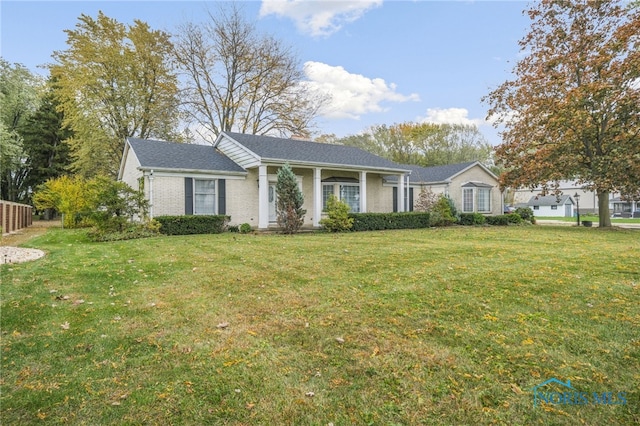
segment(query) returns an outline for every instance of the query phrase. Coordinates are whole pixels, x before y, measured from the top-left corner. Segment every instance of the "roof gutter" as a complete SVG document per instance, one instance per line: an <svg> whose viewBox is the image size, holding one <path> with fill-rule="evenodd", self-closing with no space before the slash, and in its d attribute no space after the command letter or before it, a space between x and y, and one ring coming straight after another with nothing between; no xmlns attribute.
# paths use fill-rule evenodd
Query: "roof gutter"
<svg viewBox="0 0 640 426"><path fill-rule="evenodd" d="M173 173L182 173L205 174L221 174L235 176L247 176L248 172L245 171L241 172L232 171L216 170L189 169L164 168L152 167L141 166L136 169L143 171L148 171L156 173L160 172Z"/></svg>

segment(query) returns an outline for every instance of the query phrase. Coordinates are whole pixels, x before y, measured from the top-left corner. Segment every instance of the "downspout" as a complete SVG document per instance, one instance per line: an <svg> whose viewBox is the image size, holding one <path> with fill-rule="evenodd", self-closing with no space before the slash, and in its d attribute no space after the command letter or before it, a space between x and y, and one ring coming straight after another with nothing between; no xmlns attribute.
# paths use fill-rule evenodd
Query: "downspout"
<svg viewBox="0 0 640 426"><path fill-rule="evenodd" d="M153 169L151 169L149 175L149 201L150 205L149 212L150 219L153 219L154 215L153 210L153 187L154 173Z"/></svg>

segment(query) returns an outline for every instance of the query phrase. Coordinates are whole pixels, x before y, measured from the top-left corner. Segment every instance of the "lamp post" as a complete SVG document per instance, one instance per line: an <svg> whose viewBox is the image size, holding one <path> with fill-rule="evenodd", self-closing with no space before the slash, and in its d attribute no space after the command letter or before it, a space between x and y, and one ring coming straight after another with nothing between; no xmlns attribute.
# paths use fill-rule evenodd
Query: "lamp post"
<svg viewBox="0 0 640 426"><path fill-rule="evenodd" d="M575 201L576 199L577 217L577 226L580 226L580 216L579 203L580 195L576 192L574 195Z"/></svg>

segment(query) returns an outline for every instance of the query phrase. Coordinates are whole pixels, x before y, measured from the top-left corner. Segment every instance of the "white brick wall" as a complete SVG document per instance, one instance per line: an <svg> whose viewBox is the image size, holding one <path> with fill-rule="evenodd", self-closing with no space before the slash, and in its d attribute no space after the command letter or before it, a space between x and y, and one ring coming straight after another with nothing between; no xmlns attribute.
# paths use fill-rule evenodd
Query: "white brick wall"
<svg viewBox="0 0 640 426"><path fill-rule="evenodd" d="M172 215L185 215L185 206L184 177L154 176L153 183L153 216ZM147 178L145 184L145 191L148 198L150 186Z"/></svg>

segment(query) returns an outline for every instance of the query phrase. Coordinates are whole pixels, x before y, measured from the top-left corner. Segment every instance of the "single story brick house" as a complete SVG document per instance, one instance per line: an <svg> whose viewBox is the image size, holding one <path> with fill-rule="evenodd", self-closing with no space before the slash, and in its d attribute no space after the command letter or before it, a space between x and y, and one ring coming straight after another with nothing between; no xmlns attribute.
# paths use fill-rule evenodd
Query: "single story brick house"
<svg viewBox="0 0 640 426"><path fill-rule="evenodd" d="M384 212L412 210L413 204L406 195L420 185L412 182L411 175L415 166L400 165L355 147L327 144L291 139L227 132L222 132L213 145L186 144L131 138L126 141L118 177L135 189L143 189L151 205L150 215L225 214L231 216L231 224L249 223L253 228L264 229L276 226L275 184L277 170L287 163L292 167L305 199L304 207L307 211L304 226L318 228L329 195L333 194L347 203L353 212ZM460 198L462 204L463 184L490 184L494 197L498 193L496 177L483 171L484 167L475 162L457 173L445 191ZM498 205L493 214L500 214L502 206Z"/></svg>

